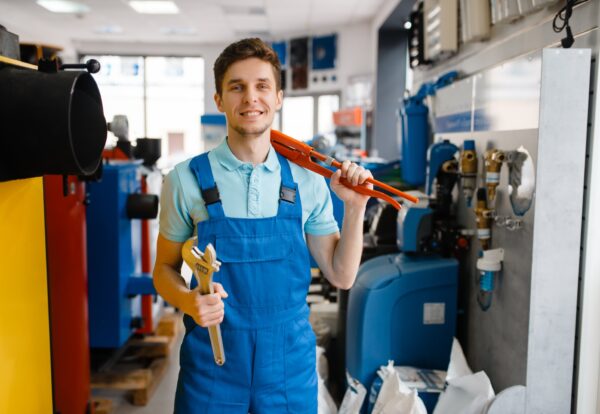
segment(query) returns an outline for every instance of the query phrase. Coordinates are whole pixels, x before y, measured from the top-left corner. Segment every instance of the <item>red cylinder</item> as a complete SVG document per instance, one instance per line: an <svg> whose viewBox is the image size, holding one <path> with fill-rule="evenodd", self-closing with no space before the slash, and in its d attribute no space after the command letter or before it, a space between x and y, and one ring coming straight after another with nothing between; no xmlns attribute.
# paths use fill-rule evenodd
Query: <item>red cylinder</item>
<svg viewBox="0 0 600 414"><path fill-rule="evenodd" d="M90 364L88 326L86 237L85 210L85 184L73 176L68 177L67 186L67 196L63 192L63 176L44 176L45 219L46 225L46 243L49 289L54 401L54 411L63 414L84 414L90 398Z"/></svg>
<svg viewBox="0 0 600 414"><path fill-rule="evenodd" d="M149 220L143 219L141 222L141 269L142 273L151 273L152 269L151 257L150 234ZM143 295L141 299L141 311L143 322L142 328L138 329L137 333L145 334L149 334L153 332L153 316L152 307L153 299L152 295ZM141 181L141 194L147 194L147 185L146 176L142 174Z"/></svg>

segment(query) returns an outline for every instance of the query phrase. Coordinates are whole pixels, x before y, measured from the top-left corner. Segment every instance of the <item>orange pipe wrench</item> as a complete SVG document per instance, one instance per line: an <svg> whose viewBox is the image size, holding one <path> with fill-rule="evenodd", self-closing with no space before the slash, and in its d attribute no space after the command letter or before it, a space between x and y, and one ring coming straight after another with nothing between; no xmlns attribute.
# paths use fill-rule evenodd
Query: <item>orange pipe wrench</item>
<svg viewBox="0 0 600 414"><path fill-rule="evenodd" d="M314 158L336 168L341 168L341 163L333 158L322 154L316 151L309 145L288 136L276 130L271 130L271 142L276 151L289 160L307 169L317 173L329 179L335 173L329 169L322 166L312 160ZM360 185L354 186L344 178L341 178L340 182L347 187L359 193L382 199L394 206L399 211L401 206L394 198L382 192L367 188L365 185ZM418 198L413 196L372 178L368 178L367 182L414 203L418 203Z"/></svg>

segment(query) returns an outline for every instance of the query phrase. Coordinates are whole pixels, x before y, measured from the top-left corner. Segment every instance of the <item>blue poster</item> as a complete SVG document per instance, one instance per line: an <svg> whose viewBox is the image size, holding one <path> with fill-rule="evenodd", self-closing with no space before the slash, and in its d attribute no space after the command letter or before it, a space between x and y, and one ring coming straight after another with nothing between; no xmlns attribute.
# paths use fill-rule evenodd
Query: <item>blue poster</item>
<svg viewBox="0 0 600 414"><path fill-rule="evenodd" d="M285 67L286 63L287 46L287 42L285 41L281 41L283 42L273 42L272 45L273 50L276 52L279 58L282 67Z"/></svg>
<svg viewBox="0 0 600 414"><path fill-rule="evenodd" d="M337 34L332 35L312 38L312 70L327 69L334 69L336 64L337 46Z"/></svg>

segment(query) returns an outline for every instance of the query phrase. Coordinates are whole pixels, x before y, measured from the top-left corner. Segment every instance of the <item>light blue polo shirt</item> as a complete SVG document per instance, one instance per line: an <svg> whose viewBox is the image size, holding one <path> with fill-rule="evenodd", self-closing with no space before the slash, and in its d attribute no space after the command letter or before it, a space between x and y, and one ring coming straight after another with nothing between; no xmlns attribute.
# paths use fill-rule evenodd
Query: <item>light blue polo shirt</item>
<svg viewBox="0 0 600 414"><path fill-rule="evenodd" d="M242 218L256 218L271 217L277 214L281 179L279 161L272 145L264 163L254 166L250 163L244 163L235 157L225 139L218 147L209 152L208 158L220 195L225 215L229 217ZM196 177L189 167L191 158L176 165L164 180L160 202L161 206L159 227L161 236L175 242L183 242L195 234L197 223L208 218L208 214L204 204ZM334 218L330 192L323 177L290 162L293 179L298 185L302 206L302 222L305 233L315 235L328 235L338 231L338 225Z"/></svg>

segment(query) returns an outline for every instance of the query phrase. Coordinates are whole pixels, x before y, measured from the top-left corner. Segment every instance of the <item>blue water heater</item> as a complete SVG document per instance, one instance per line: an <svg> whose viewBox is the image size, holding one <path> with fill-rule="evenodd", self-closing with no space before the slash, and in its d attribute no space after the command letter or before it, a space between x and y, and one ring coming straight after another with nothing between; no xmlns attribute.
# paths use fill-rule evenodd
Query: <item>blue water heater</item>
<svg viewBox="0 0 600 414"><path fill-rule="evenodd" d="M394 360L395 365L405 365L421 368L447 370L453 338L455 334L457 301L458 263L455 259L436 256L421 256L402 254L380 256L368 261L360 267L355 285L350 292L348 308L346 341L347 347L346 364L349 374L360 381L368 389L371 385L380 366L387 364L388 360Z"/></svg>

